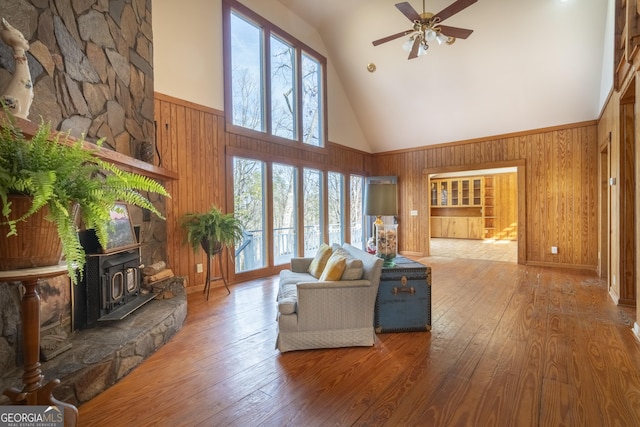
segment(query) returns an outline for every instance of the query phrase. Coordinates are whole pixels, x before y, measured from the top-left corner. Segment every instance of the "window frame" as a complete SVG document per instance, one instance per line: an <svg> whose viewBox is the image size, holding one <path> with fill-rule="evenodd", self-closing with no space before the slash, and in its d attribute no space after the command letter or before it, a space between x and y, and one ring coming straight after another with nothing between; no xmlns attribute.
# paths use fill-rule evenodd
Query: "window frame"
<svg viewBox="0 0 640 427"><path fill-rule="evenodd" d="M339 245L346 240L346 219L350 217L349 213L346 210L346 179L344 173L335 171L329 171L325 173L327 177L326 192L326 209L328 213L326 222L327 234L327 242L330 244L334 243L331 238L331 215L332 201L334 194L332 194L334 189L338 191L337 198L336 197L338 205L337 207L339 220ZM335 176L339 178L339 183L336 188L331 185L332 176Z"/></svg>
<svg viewBox="0 0 640 427"><path fill-rule="evenodd" d="M266 141L289 145L302 146L310 150L318 149L325 151L328 144L327 83L327 61L325 57L310 47L269 21L235 0L222 0L223 17L223 61L225 125L227 132L259 138ZM254 130L233 124L233 105L231 55L231 16L232 12L255 24L262 29L262 67L261 71L263 82L263 109L264 131ZM290 44L295 50L295 63L296 69L294 86L297 94L295 110L297 139L290 139L274 135L272 127L271 94L270 40L272 35ZM321 69L321 79L320 114L322 122L320 128L321 134L319 147L304 142L302 98L302 76L301 66L303 53L319 62Z"/></svg>

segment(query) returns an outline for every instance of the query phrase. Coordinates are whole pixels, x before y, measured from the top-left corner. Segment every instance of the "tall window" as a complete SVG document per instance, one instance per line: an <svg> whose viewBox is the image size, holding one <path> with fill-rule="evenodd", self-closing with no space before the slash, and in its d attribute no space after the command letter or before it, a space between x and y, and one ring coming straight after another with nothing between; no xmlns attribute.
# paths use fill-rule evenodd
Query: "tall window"
<svg viewBox="0 0 640 427"><path fill-rule="evenodd" d="M322 199L322 172L315 169L304 168L303 175L303 189L304 199L303 204L304 208L304 256L314 256L321 243L323 242L323 231L322 214L323 210Z"/></svg>
<svg viewBox="0 0 640 427"><path fill-rule="evenodd" d="M231 40L231 50L235 53L231 56L232 82L231 93L232 99L232 124L258 131L264 131L263 92L262 62L260 56L254 53L262 51L262 29L242 16L232 13L230 17L231 31L234 36Z"/></svg>
<svg viewBox="0 0 640 427"><path fill-rule="evenodd" d="M350 175L350 210L351 244L354 246L364 250L365 248L365 240L364 236L365 232L363 207L364 181L364 177L356 175Z"/></svg>
<svg viewBox="0 0 640 427"><path fill-rule="evenodd" d="M341 244L344 242L344 207L345 202L344 193L344 177L341 173L329 172L328 175L328 196L327 203L329 224L328 222L329 240L329 245L334 243Z"/></svg>
<svg viewBox="0 0 640 427"><path fill-rule="evenodd" d="M266 267L266 250L265 227L266 210L264 189L265 185L265 162L234 157L233 162L234 190L234 213L242 221L246 235L243 242L238 246L235 267L236 273Z"/></svg>
<svg viewBox="0 0 640 427"><path fill-rule="evenodd" d="M321 100L322 88L321 78L322 74L321 69L321 65L317 60L305 53L302 56L302 81L303 97L302 102L303 120L303 142L315 146L322 146L322 126L323 121Z"/></svg>
<svg viewBox="0 0 640 427"><path fill-rule="evenodd" d="M271 35L271 124L272 132L274 135L293 140L297 138L297 128L296 124L297 108L295 84L295 50L292 46L279 38Z"/></svg>
<svg viewBox="0 0 640 427"><path fill-rule="evenodd" d="M288 263L293 256L297 256L297 229L298 225L297 216L297 168L291 166L279 164L273 164L272 170L273 196L273 240L274 262L277 265Z"/></svg>
<svg viewBox="0 0 640 427"><path fill-rule="evenodd" d="M326 137L326 88L326 59L301 42L286 33L235 0L223 0L225 63L225 109L228 124L282 138L324 148Z"/></svg>

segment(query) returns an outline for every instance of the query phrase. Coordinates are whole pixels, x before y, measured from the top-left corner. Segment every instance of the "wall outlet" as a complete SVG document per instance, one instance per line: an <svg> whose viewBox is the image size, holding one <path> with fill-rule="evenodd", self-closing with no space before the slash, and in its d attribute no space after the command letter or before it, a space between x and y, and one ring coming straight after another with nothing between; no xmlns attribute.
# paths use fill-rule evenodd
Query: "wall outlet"
<svg viewBox="0 0 640 427"><path fill-rule="evenodd" d="M615 286L616 286L616 277L614 274L612 277L612 285Z"/></svg>
<svg viewBox="0 0 640 427"><path fill-rule="evenodd" d="M202 273L203 271L203 264L199 263L200 264L196 264L196 272L198 273Z"/></svg>
<svg viewBox="0 0 640 427"><path fill-rule="evenodd" d="M418 216L418 211L416 210L411 210L410 213L411 216Z"/></svg>
<svg viewBox="0 0 640 427"><path fill-rule="evenodd" d="M556 246L552 246L551 249L551 253L554 254L558 254L558 247Z"/></svg>

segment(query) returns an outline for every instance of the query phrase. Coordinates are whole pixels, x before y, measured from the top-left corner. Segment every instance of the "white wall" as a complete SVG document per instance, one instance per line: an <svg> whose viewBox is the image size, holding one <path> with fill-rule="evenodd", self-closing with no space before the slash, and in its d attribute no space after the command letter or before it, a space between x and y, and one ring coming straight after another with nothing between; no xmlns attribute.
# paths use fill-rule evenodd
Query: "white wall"
<svg viewBox="0 0 640 427"><path fill-rule="evenodd" d="M615 0L607 0L607 12L605 28L603 56L602 65L600 95L600 109L601 111L604 107L610 92L612 90L614 77L614 47L615 39L614 35L615 31L615 24L614 20L615 12Z"/></svg>
<svg viewBox="0 0 640 427"><path fill-rule="evenodd" d="M222 35L222 0L152 0L154 49L154 91L220 110L224 110ZM330 58L327 58L328 128L329 141L371 153L371 149L365 138ZM275 0L242 0L243 4L322 54L327 56L327 49L317 31Z"/></svg>

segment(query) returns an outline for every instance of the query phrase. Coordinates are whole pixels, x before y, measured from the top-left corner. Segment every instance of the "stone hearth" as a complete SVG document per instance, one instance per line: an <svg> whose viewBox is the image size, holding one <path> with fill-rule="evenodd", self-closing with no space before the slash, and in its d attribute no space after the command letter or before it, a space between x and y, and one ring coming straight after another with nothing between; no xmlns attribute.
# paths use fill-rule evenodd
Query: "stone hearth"
<svg viewBox="0 0 640 427"><path fill-rule="evenodd" d="M58 399L78 406L94 397L117 382L170 339L183 325L187 312L187 303L186 294L181 278L174 278L166 288L173 294L173 298L152 301L120 321L109 322L99 327L77 331L70 334L68 340L72 344L71 348L52 359L42 363L41 369L46 383L56 378L62 381L54 390L54 396ZM9 387L21 387L22 367L12 367L0 375L0 389L4 390ZM0 397L0 404L8 404L9 400L4 395Z"/></svg>

